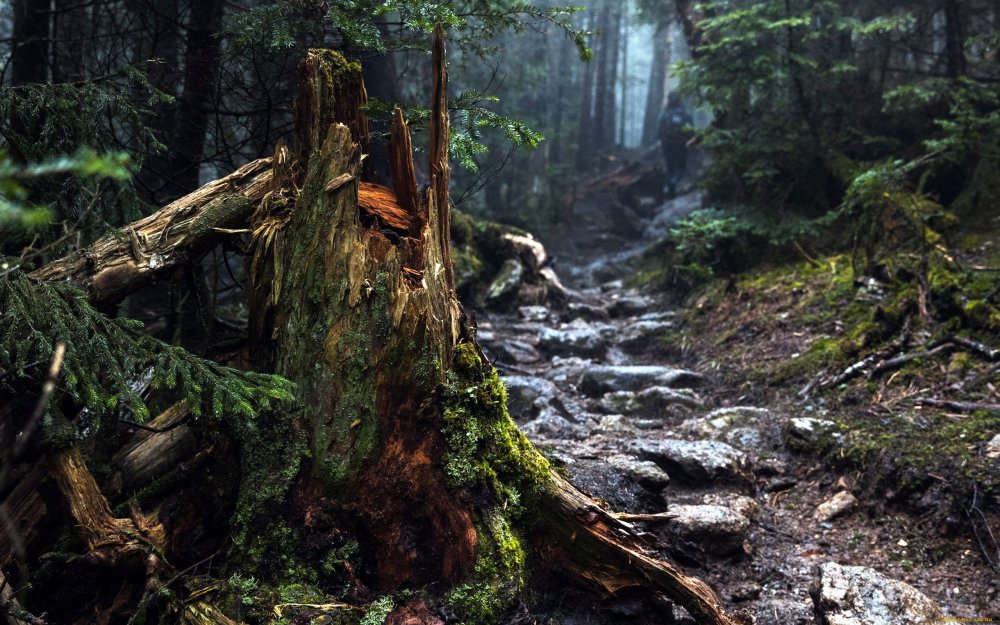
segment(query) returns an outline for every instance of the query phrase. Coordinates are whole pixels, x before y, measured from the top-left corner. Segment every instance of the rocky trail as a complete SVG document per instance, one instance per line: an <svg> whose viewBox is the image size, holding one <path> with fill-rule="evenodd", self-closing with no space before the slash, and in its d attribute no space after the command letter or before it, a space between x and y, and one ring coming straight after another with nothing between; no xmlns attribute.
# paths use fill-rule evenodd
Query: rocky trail
<svg viewBox="0 0 1000 625"><path fill-rule="evenodd" d="M997 616L987 606L996 601L996 580L969 542L936 542L916 518L867 512L850 474L838 474L802 450L834 434L821 409L810 413L788 400L771 403L764 398L721 386L710 368L695 370L678 367L658 347L679 321L677 314L659 295L626 287L632 262L679 217L698 207L701 198L690 193L657 206L651 199L639 203L641 210L607 210L596 198L577 203L575 229L552 249L559 274L570 287L567 300L559 307L528 305L478 313L478 337L508 386L511 412L529 438L566 471L572 482L669 546L666 556L713 585L730 610L748 609L762 625L880 625L940 622L949 616L968 618ZM615 620L581 608L565 622L600 623ZM619 613L618 622L644 622L641 617Z"/></svg>

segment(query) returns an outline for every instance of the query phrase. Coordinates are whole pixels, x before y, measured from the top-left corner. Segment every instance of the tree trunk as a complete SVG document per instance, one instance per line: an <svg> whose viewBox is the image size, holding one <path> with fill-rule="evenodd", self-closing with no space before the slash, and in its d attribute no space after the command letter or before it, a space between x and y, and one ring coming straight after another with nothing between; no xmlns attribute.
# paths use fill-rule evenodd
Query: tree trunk
<svg viewBox="0 0 1000 625"><path fill-rule="evenodd" d="M583 172L589 171L589 161L593 153L594 137L594 119L593 108L595 67L598 62L592 59L585 64L581 90L581 100L578 131L577 135L576 168ZM593 31L595 19L592 13L588 20L587 31Z"/></svg>
<svg viewBox="0 0 1000 625"><path fill-rule="evenodd" d="M525 588L527 569L559 569L573 580L604 595L635 588L677 601L705 625L733 625L708 587L652 556L638 533L560 477L517 428L507 411L505 387L482 353L456 299L450 252L448 184L448 121L443 33L435 30L433 97L429 151L430 186L424 195L418 194L407 125L397 110L391 133L392 189L360 180L364 119L356 107L364 99L359 67L328 51L314 51L300 67L297 153L279 145L253 221L254 240L251 339L255 365L268 364L298 385L301 413L258 415L257 428L267 427L267 419L291 419L310 447L309 462L276 509L302 511L301 523L316 525L318 516L357 539L381 591L418 587L439 598L466 623L497 623ZM116 518L76 447L49 452L47 465L89 555L117 567L142 568L122 582L121 601L150 590L174 570L157 559L168 539L156 521L134 511L130 518ZM178 445L169 434L138 435L113 461L121 471L142 472L141 480L155 479L165 467L157 454L177 459L201 452L177 424ZM195 589L185 601L170 604L190 623L234 623ZM389 623L440 623L421 599L412 599L389 614ZM185 408L179 404L153 422L164 427L181 423ZM86 272L48 271L47 275L79 280ZM111 479L124 488L126 476Z"/></svg>
<svg viewBox="0 0 1000 625"><path fill-rule="evenodd" d="M653 56L650 69L649 88L647 94L643 121L642 140L642 145L646 146L651 145L657 141L658 123L659 115L665 101L668 70L670 62L670 51L668 29L670 27L660 25L654 33L652 44Z"/></svg>
<svg viewBox="0 0 1000 625"><path fill-rule="evenodd" d="M945 52L948 77L954 80L966 74L965 42L964 29L961 14L960 2L956 0L944 0L945 30L946 28Z"/></svg>
<svg viewBox="0 0 1000 625"><path fill-rule="evenodd" d="M176 132L171 148L173 155L169 176L174 197L187 193L199 187L199 172L203 162L209 115L210 103L214 101L221 56L221 43L217 36L222 26L223 0L192 0L187 27L183 91L179 99Z"/></svg>

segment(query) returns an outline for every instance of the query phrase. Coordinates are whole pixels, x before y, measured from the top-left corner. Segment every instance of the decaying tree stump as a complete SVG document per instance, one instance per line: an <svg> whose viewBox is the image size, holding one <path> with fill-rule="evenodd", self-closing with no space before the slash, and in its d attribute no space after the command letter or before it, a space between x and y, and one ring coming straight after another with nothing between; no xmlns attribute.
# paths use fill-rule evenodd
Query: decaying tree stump
<svg viewBox="0 0 1000 625"><path fill-rule="evenodd" d="M131 243L109 239L80 255L34 272L37 279L69 279L84 287L93 301L109 305L162 270L197 258L217 232L249 225L253 240L250 345L247 362L283 375L297 384L302 413L266 417L291 420L308 442L309 455L284 504L321 511L341 530L355 536L375 568L373 581L380 592L423 587L472 624L495 622L524 588L528 569L557 568L603 596L637 588L670 598L706 625L733 625L709 587L654 557L631 526L620 521L553 471L508 417L504 385L482 353L456 299L449 233L448 117L443 35L439 26L433 41L434 79L429 151L430 184L424 196L418 192L409 131L401 113L396 111L391 131L392 187L377 187L364 180L363 157L368 139L360 67L329 51L313 51L300 67L295 150L280 145L272 162L259 161L123 231L137 235ZM166 539L156 521L136 511L127 519L116 518L76 447L49 456L48 466L90 554L106 554L106 564L120 566L122 554L143 553L152 580L161 564L147 560ZM158 454L178 459L203 453L184 424L170 434L140 434L115 456L114 488L134 488L167 470ZM187 622L234 623L199 594L175 606ZM441 623L421 599L411 598L387 617L390 623ZM158 419L159 424L177 423L186 410L179 404ZM217 202L230 203L225 210L198 211ZM51 514L45 506L36 502L37 515ZM31 488L16 495L30 501Z"/></svg>

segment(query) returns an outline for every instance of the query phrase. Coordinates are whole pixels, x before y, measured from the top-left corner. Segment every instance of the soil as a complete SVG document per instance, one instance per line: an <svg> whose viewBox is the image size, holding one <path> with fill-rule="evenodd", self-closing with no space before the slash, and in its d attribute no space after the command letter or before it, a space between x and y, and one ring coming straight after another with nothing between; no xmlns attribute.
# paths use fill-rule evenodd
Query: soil
<svg viewBox="0 0 1000 625"><path fill-rule="evenodd" d="M644 197L638 210L617 205L612 194L593 194L575 203L575 227L549 245L561 277L573 290L569 306L560 310L525 307L504 313L480 311L480 340L511 386L512 410L529 437L567 471L573 481L620 513L658 513L675 504L720 501L736 508L739 496L752 498L751 523L741 547L720 556L696 537L683 540L662 524L648 523L648 531L657 535L665 556L711 584L731 610L748 609L760 623L822 623L810 597L818 565L827 562L864 566L910 584L937 602L949 618L1000 618L996 543L985 531L1000 526L997 501L985 495L976 504L960 499L956 476L935 474L905 489L883 464L857 462L846 453L848 432L797 445L789 444L788 423L796 417L878 419L899 405L886 402L886 397L906 395L896 387L919 383L918 377L867 386L867 395L851 388L838 393L801 392L819 372L803 358L800 372L795 365L815 341L833 331L830 319L815 324L799 318L803 286L764 281L739 284L681 304L665 293L627 286L644 249L664 234L673 221L701 205L696 192L661 203ZM755 407L748 429L757 431L742 447L752 466L749 482L708 479L683 481L668 466L669 486L644 484L621 465L639 460L634 441L734 437L730 432L709 435L697 429L713 411L728 407ZM589 368L608 364L676 366L700 376L700 385L689 391L694 407L672 406L647 415L610 411L581 390L580 376ZM813 517L817 506L842 490L856 495L859 504L845 514L821 523ZM636 338L633 330L638 320L654 321L652 333ZM972 443L978 449L997 432L993 430ZM981 512L978 541L970 521Z"/></svg>

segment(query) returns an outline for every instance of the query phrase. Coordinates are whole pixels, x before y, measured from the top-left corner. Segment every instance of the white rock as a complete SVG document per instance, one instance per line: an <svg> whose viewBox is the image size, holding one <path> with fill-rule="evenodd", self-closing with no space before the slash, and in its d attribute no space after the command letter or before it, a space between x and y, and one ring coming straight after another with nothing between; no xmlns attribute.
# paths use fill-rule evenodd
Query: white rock
<svg viewBox="0 0 1000 625"><path fill-rule="evenodd" d="M817 507L814 513L814 518L821 523L825 522L842 515L855 507L859 501L848 491L841 491Z"/></svg>
<svg viewBox="0 0 1000 625"><path fill-rule="evenodd" d="M858 566L844 566L834 563L825 563L819 567L819 580L813 594L815 606L820 618L818 622L828 625L928 625L941 623L943 616L941 609L930 599L909 585L889 578L873 570Z"/></svg>

